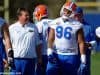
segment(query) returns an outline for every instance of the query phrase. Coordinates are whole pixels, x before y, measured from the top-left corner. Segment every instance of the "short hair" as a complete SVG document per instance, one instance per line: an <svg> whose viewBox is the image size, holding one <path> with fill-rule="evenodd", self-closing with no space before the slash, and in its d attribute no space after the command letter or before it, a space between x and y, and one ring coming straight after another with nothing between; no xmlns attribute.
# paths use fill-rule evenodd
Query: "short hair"
<svg viewBox="0 0 100 75"><path fill-rule="evenodd" d="M18 8L17 12L17 16L20 16L22 11L30 13L30 11L28 9L24 8Z"/></svg>

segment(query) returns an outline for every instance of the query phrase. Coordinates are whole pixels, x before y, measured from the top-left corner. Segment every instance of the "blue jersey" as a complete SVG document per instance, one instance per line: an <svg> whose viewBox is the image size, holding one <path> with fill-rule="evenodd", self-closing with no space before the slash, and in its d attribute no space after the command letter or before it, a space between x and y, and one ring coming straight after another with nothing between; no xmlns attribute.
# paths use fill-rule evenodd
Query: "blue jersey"
<svg viewBox="0 0 100 75"><path fill-rule="evenodd" d="M93 31L92 26L87 23L88 22L83 21L82 25L83 23L83 29L84 33L85 41L88 42L95 40L94 32Z"/></svg>

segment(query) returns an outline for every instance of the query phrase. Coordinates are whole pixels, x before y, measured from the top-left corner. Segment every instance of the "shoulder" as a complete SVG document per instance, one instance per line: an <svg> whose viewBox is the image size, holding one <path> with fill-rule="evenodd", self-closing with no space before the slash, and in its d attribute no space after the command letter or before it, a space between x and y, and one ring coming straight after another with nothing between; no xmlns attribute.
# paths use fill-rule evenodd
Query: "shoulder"
<svg viewBox="0 0 100 75"><path fill-rule="evenodd" d="M76 20L71 20L72 25L74 25L76 27L83 28L83 24Z"/></svg>
<svg viewBox="0 0 100 75"><path fill-rule="evenodd" d="M36 24L36 25L40 25L41 23L41 25L46 24L52 22L52 20L50 19L43 19Z"/></svg>
<svg viewBox="0 0 100 75"><path fill-rule="evenodd" d="M59 18L57 18L51 22L49 23L50 27L55 29L56 26L62 23L61 20L60 16Z"/></svg>
<svg viewBox="0 0 100 75"><path fill-rule="evenodd" d="M29 23L29 27L36 31L37 31L37 26L33 23Z"/></svg>
<svg viewBox="0 0 100 75"><path fill-rule="evenodd" d="M53 21L49 24L53 25L51 24L56 25L61 22L61 18L57 18L54 20L51 20Z"/></svg>
<svg viewBox="0 0 100 75"><path fill-rule="evenodd" d="M16 22L14 23L9 26L9 29L12 29L17 27L18 22Z"/></svg>

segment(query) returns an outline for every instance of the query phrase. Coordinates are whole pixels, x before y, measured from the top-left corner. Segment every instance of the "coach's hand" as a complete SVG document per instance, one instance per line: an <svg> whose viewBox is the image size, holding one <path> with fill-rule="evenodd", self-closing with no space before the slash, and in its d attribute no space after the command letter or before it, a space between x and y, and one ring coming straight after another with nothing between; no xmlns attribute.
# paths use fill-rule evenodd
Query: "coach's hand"
<svg viewBox="0 0 100 75"><path fill-rule="evenodd" d="M14 67L14 55L13 50L9 50L8 53L8 63L10 67Z"/></svg>
<svg viewBox="0 0 100 75"><path fill-rule="evenodd" d="M57 55L58 54L54 53L54 51L50 48L49 47L47 51L48 59L49 62L54 64L57 63Z"/></svg>

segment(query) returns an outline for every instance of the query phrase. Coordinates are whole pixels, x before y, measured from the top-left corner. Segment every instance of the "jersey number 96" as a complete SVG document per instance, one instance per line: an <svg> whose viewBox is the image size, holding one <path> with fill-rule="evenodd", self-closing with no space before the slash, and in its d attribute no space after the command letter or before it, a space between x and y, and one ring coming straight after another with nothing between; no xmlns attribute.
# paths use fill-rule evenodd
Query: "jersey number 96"
<svg viewBox="0 0 100 75"><path fill-rule="evenodd" d="M63 28L62 26L58 26L56 29L56 37L60 39L60 38L64 37L66 39L70 40L71 38L71 34L72 28L70 27Z"/></svg>

